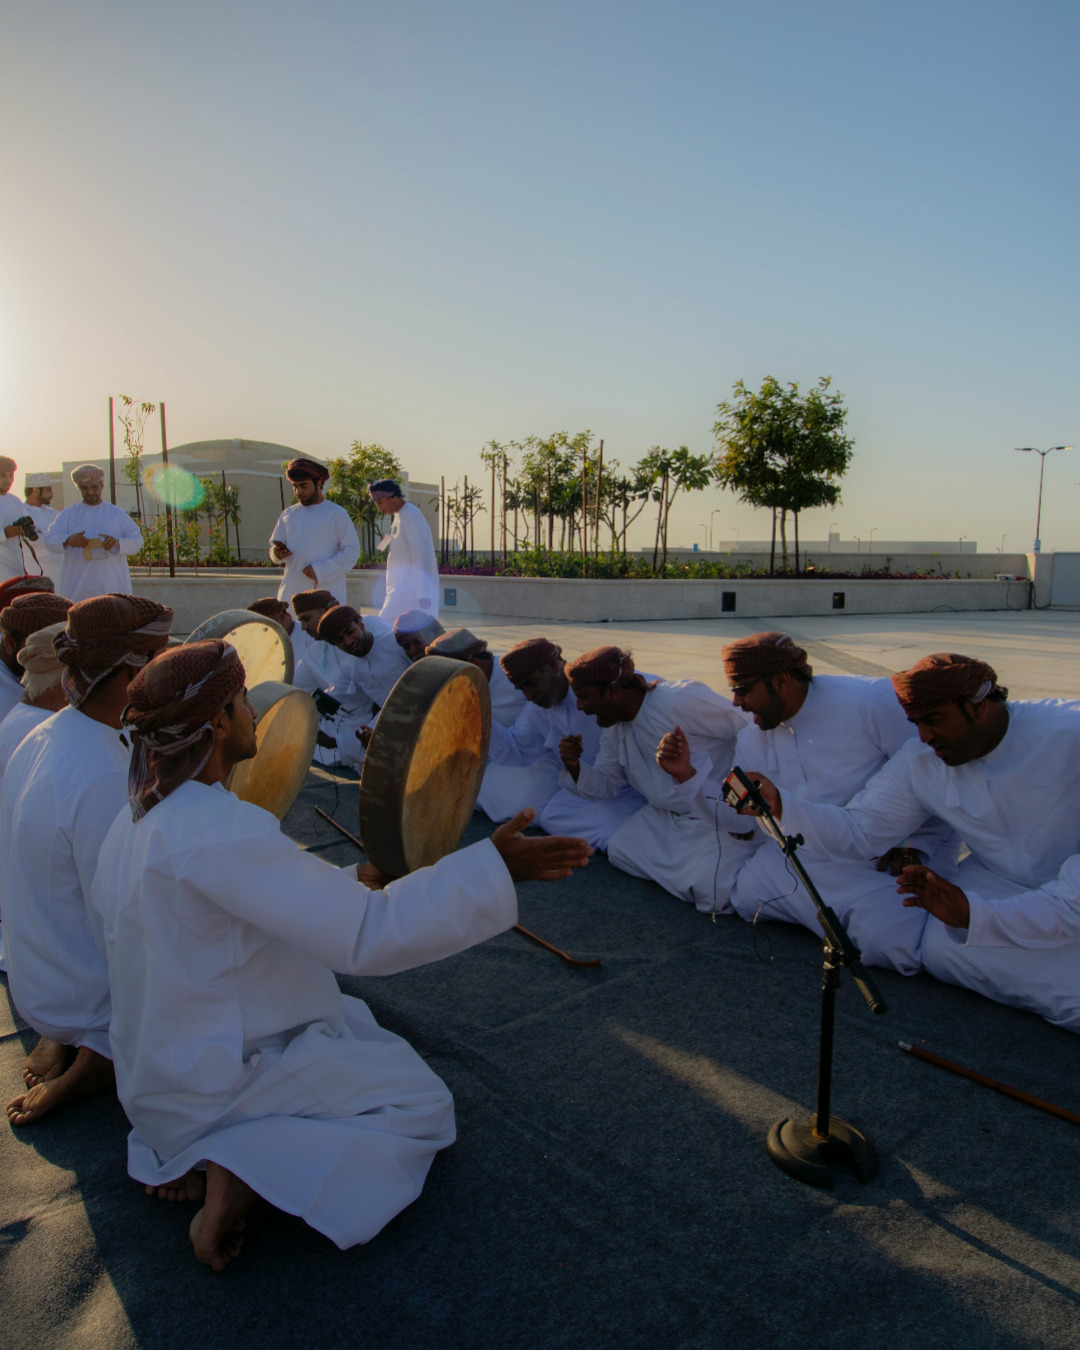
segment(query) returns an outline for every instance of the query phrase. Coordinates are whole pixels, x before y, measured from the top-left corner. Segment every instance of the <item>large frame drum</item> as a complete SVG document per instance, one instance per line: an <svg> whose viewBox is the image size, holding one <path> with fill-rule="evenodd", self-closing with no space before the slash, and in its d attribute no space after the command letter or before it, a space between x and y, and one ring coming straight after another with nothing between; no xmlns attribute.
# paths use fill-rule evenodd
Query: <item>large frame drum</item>
<svg viewBox="0 0 1080 1350"><path fill-rule="evenodd" d="M221 639L236 648L244 667L249 690L261 684L272 681L291 685L294 673L294 657L290 637L277 622L246 609L234 609L221 612L204 621L185 640L184 645L207 639Z"/></svg>
<svg viewBox="0 0 1080 1350"><path fill-rule="evenodd" d="M318 727L318 714L311 695L288 684L270 681L248 690L248 697L256 712L256 757L235 765L227 786L240 799L263 807L282 820L299 795L311 763Z"/></svg>
<svg viewBox="0 0 1080 1350"><path fill-rule="evenodd" d="M365 755L360 787L359 835L369 860L383 873L397 877L433 863L456 848L472 816L488 756L491 714L490 691L483 673L470 663L432 656L422 658L402 673L381 710Z"/></svg>

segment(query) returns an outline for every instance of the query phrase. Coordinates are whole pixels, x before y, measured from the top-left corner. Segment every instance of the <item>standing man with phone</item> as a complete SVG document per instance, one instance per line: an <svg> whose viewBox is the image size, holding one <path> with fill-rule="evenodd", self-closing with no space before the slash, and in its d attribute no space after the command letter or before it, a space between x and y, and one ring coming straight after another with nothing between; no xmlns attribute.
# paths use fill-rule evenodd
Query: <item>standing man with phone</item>
<svg viewBox="0 0 1080 1350"><path fill-rule="evenodd" d="M360 544L352 520L343 508L323 497L323 488L330 474L322 463L306 458L296 458L289 463L285 472L293 488L295 503L280 514L270 540L270 556L273 562L284 566L284 574L277 593L278 599L289 603L295 593L315 588L330 591L340 605L346 603L346 577L360 555Z"/></svg>

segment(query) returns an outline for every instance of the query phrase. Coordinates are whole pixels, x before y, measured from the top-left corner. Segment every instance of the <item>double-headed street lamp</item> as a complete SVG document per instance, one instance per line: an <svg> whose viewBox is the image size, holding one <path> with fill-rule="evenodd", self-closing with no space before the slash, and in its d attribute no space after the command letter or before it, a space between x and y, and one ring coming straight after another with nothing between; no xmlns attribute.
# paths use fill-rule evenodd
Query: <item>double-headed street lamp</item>
<svg viewBox="0 0 1080 1350"><path fill-rule="evenodd" d="M1034 546L1033 552L1037 554L1041 552L1041 539L1040 535L1041 519L1041 506L1045 460L1046 455L1055 451L1072 450L1073 446L1061 446L1050 447L1045 450L1040 450L1034 447L1017 447L1015 452L1036 453L1041 456L1037 516Z"/></svg>

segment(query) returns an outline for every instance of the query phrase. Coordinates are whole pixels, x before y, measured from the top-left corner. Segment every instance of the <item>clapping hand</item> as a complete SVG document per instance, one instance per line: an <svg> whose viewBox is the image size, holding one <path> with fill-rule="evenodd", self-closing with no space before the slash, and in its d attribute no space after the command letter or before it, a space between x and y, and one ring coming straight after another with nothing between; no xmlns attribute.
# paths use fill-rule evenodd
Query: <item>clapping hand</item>
<svg viewBox="0 0 1080 1350"><path fill-rule="evenodd" d="M688 740L680 727L676 725L675 730L664 735L657 748L655 757L658 764L662 769L679 783L684 783L694 776L696 771L691 762Z"/></svg>

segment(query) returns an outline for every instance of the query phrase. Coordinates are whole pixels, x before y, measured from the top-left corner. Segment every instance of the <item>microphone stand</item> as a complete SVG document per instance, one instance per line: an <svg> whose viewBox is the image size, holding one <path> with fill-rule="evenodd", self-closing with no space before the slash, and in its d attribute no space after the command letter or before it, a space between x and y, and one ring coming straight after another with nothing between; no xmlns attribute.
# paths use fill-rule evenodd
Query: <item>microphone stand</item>
<svg viewBox="0 0 1080 1350"><path fill-rule="evenodd" d="M725 801L735 808L751 803L764 829L777 843L817 908L819 922L824 932L822 994L816 1112L805 1125L786 1118L773 1125L765 1142L771 1160L785 1172L806 1184L830 1188L834 1182L833 1165L847 1166L862 1183L871 1180L877 1171L877 1154L867 1134L831 1114L831 1085L836 994L843 968L847 968L871 1010L880 1015L888 1009L861 961L861 955L834 911L825 903L795 851L804 842L803 835L786 836L757 786L741 769L735 768L724 782Z"/></svg>

